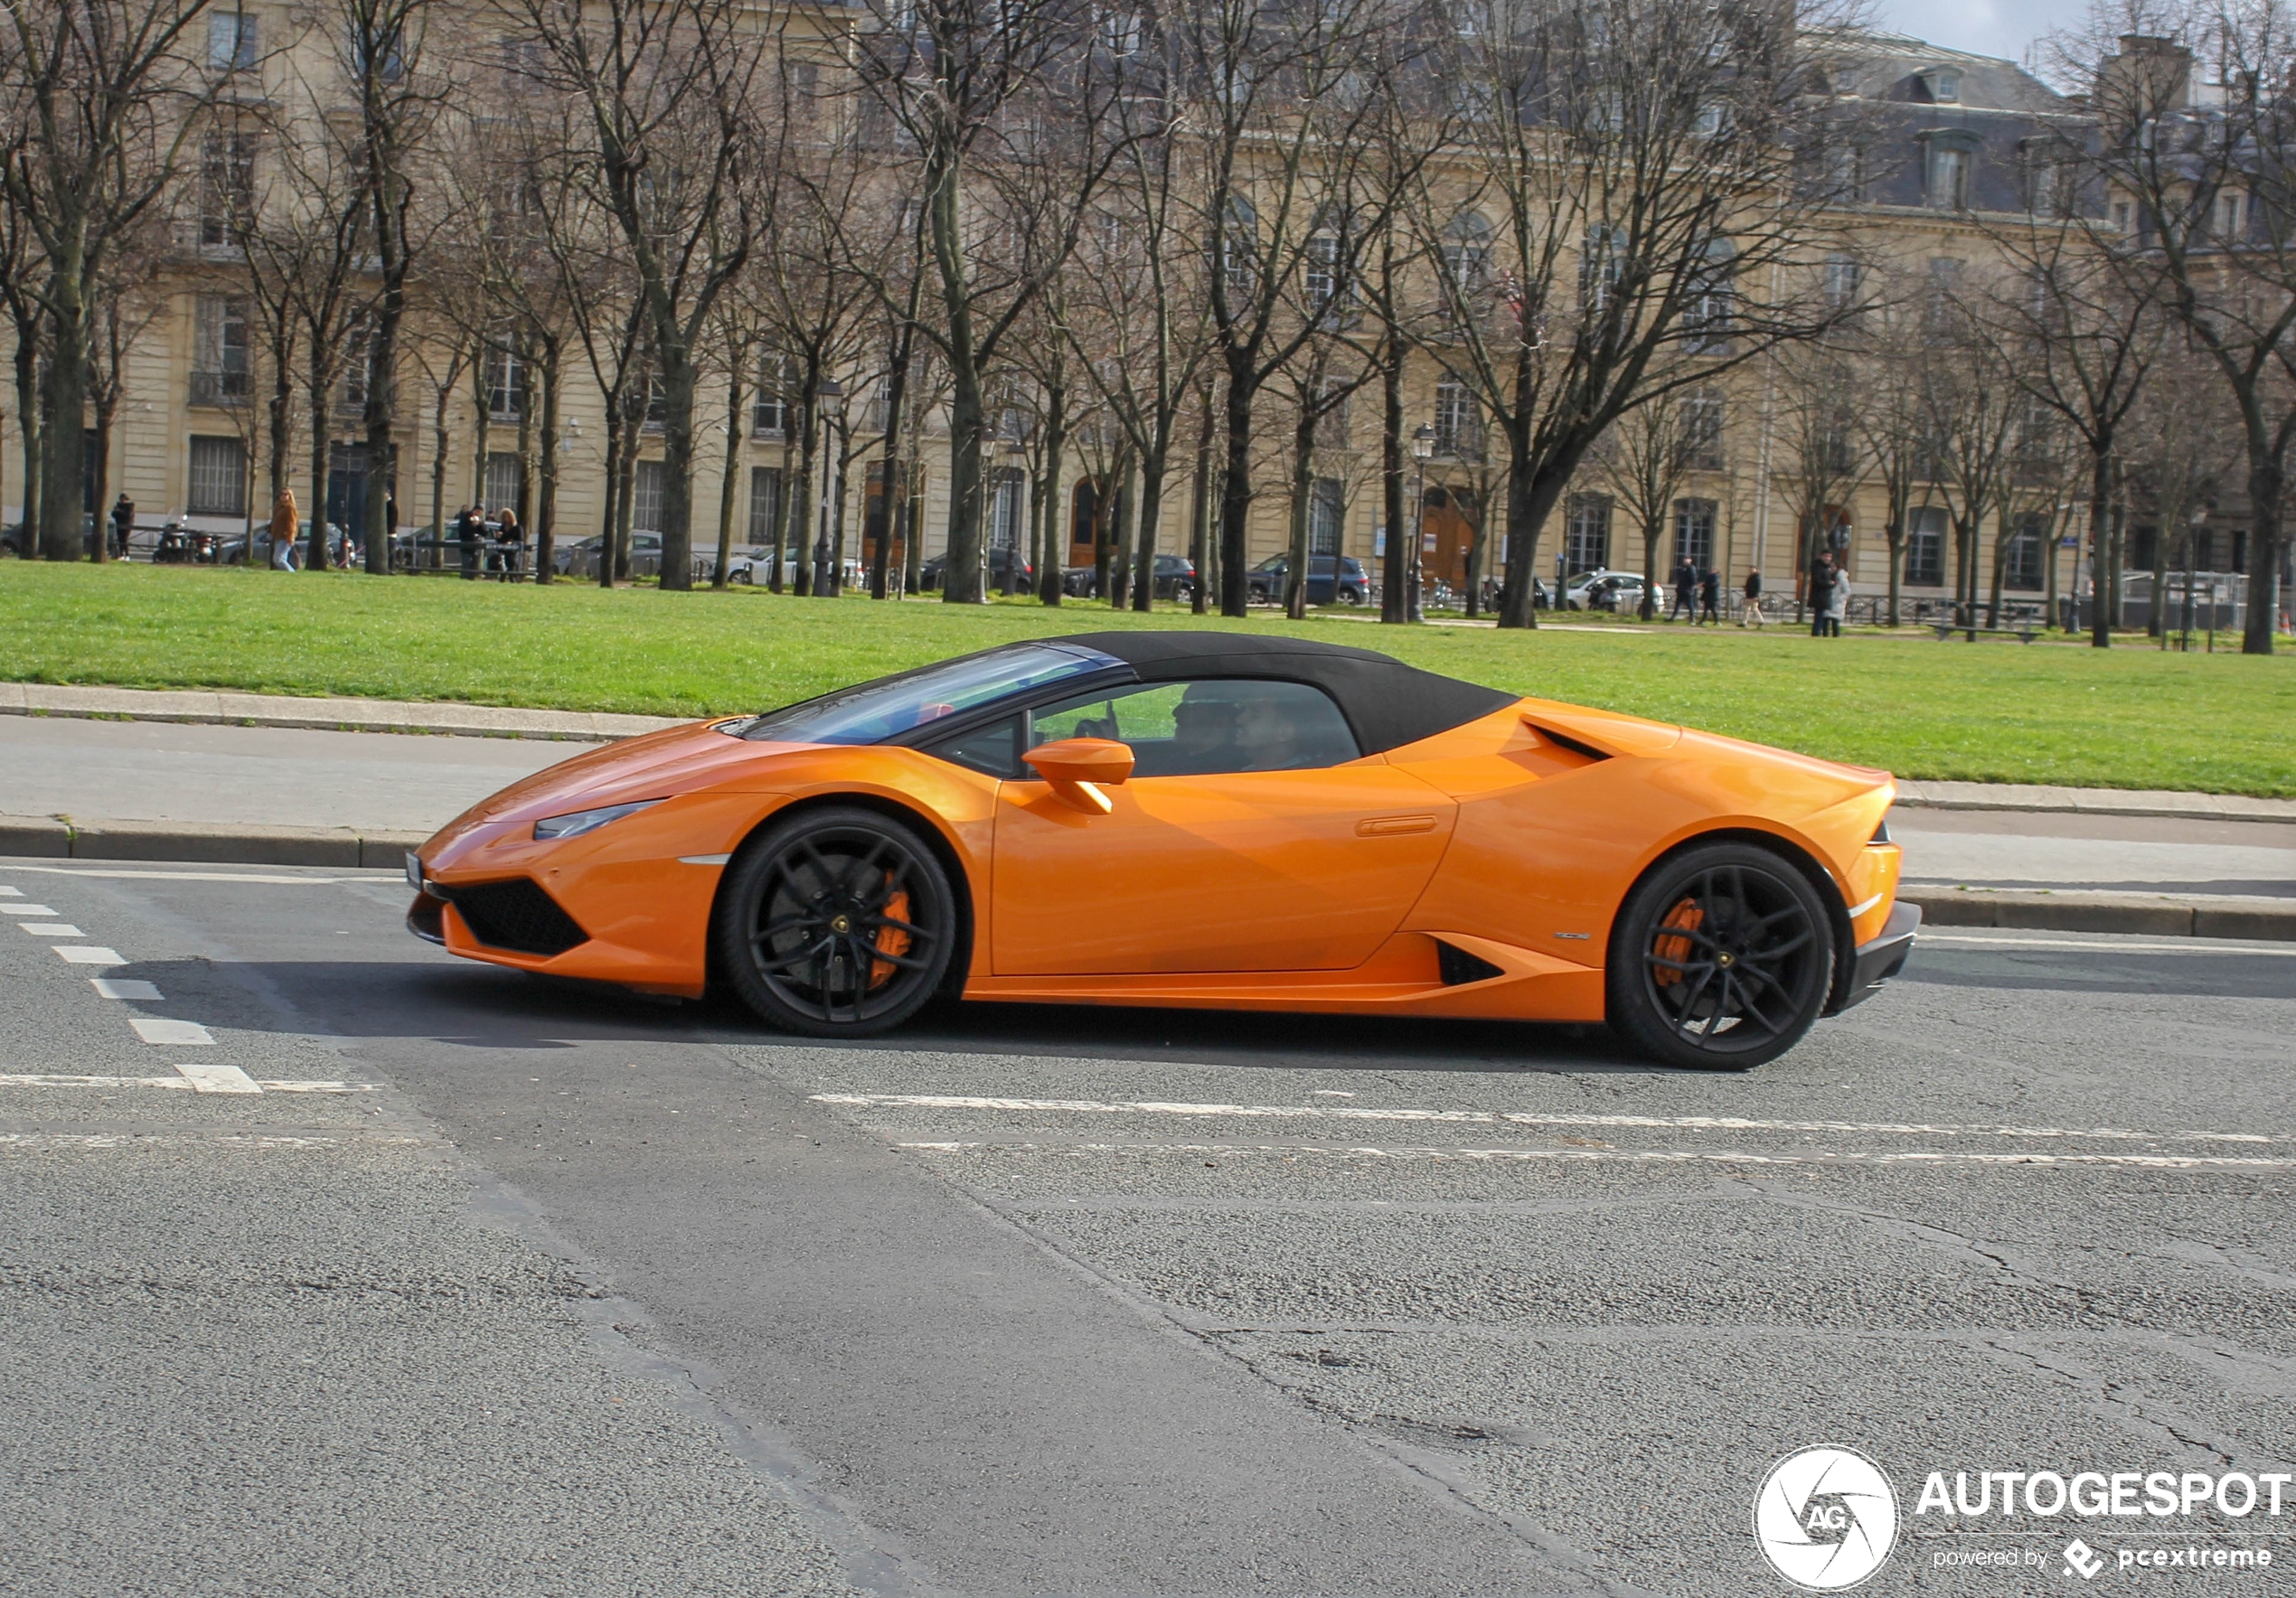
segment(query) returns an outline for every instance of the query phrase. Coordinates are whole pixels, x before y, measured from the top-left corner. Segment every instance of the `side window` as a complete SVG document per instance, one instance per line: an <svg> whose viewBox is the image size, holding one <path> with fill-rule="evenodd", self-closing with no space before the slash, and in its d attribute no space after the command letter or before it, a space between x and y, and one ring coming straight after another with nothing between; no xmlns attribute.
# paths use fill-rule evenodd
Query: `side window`
<svg viewBox="0 0 2296 1598"><path fill-rule="evenodd" d="M1021 716L1015 715L926 747L926 753L1002 779L1027 775L1021 764Z"/></svg>
<svg viewBox="0 0 2296 1598"><path fill-rule="evenodd" d="M1064 702L1032 712L1029 747L1061 738L1092 737L1116 738L1133 747L1136 776L1184 776L1319 768L1356 759L1360 752L1338 707L1322 691L1304 684L1256 680L1199 680L1147 685Z"/></svg>

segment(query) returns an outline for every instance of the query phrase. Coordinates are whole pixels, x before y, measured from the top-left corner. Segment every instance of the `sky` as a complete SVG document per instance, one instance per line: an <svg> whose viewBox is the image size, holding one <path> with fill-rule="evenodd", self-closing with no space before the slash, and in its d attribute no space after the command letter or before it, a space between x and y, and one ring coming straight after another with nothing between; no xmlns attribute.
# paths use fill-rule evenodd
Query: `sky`
<svg viewBox="0 0 2296 1598"><path fill-rule="evenodd" d="M2088 8L2083 0L1876 0L1876 22L1887 29L1962 51L2023 61L2033 40L2049 31L2078 22Z"/></svg>

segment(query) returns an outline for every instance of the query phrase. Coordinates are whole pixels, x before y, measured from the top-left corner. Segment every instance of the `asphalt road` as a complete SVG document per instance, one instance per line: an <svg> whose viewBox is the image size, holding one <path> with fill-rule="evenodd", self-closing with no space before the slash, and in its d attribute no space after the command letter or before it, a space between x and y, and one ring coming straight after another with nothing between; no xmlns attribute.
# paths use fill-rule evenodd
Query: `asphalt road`
<svg viewBox="0 0 2296 1598"><path fill-rule="evenodd" d="M1912 1513L1928 1470L2296 1471L2295 952L2288 946L1966 932L1933 937L1905 980L1751 1076L1671 1074L1621 1055L1600 1032L972 1006L874 1047L828 1048L765 1034L737 1012L546 982L456 961L402 932L403 886L376 874L0 862L0 1591L47 1593L1779 1593L1749 1531L1756 1483L1777 1457L1812 1443L1860 1448L1896 1480L1909 1532L1867 1593L2085 1591L2058 1563L2072 1531L2107 1556L2160 1537L2277 1552L2271 1570L2106 1574L2094 1584L2172 1593L2296 1588L2296 1494L2284 1518L1979 1524ZM1975 1547L2042 1556L2016 1570L1937 1563Z"/></svg>

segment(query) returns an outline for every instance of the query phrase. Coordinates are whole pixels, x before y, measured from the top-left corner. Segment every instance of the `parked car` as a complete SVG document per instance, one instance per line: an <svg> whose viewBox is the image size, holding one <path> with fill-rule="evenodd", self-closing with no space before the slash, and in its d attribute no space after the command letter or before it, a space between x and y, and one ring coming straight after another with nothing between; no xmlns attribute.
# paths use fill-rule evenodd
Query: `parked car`
<svg viewBox="0 0 2296 1598"><path fill-rule="evenodd" d="M734 586L754 586L769 580L772 569L772 552L761 546L735 546L730 553L727 567L726 581ZM699 574L713 583L716 579L713 550L702 562L709 569Z"/></svg>
<svg viewBox="0 0 2296 1598"><path fill-rule="evenodd" d="M1600 610L1621 614L1638 609L1642 600L1643 582L1639 573L1599 569L1574 576L1564 587L1564 608L1570 610Z"/></svg>
<svg viewBox="0 0 2296 1598"><path fill-rule="evenodd" d="M1186 602L1194 598L1198 579L1194 562L1182 555L1159 552L1154 558L1153 597L1161 600ZM1093 566L1064 568L1062 581L1063 594L1074 597L1095 597L1098 596L1097 572Z"/></svg>
<svg viewBox="0 0 2296 1598"><path fill-rule="evenodd" d="M1033 588L1034 567L1016 547L1000 546L988 550L986 566L988 589L993 592L1017 591ZM937 591L942 586L948 558L944 554L925 560L920 566L917 585L919 591Z"/></svg>
<svg viewBox="0 0 2296 1598"><path fill-rule="evenodd" d="M598 559L602 539L597 534L588 538L554 546L553 565L559 575L596 580L599 575ZM662 558L662 540L659 532L632 531L631 538L630 566L632 578L659 576ZM455 540L450 526L447 541L447 567L456 566Z"/></svg>
<svg viewBox="0 0 2296 1598"><path fill-rule="evenodd" d="M0 554L22 559L30 557L36 545L36 531L26 527L21 521L0 530ZM83 551L94 537L98 520L91 512L83 515Z"/></svg>
<svg viewBox="0 0 2296 1598"><path fill-rule="evenodd" d="M1369 602L1370 582L1360 561L1350 556L1311 556L1307 582L1307 599L1310 604L1331 604L1360 605ZM1288 555L1281 552L1260 562L1247 575L1248 602L1265 604L1284 602L1287 593Z"/></svg>

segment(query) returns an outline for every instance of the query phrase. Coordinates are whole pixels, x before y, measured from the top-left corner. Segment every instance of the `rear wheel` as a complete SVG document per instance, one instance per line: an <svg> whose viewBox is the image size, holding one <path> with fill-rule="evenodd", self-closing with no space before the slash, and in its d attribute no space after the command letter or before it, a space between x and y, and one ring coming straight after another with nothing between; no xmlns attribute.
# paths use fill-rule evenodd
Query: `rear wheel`
<svg viewBox="0 0 2296 1598"><path fill-rule="evenodd" d="M1746 1069L1774 1058L1796 1044L1820 1015L1830 985L1835 958L1830 919L1815 888L1803 874L1775 854L1754 845L1725 842L1693 847L1660 864L1629 894L1613 934L1607 982L1610 1022L1645 1051L1666 1064L1695 1068Z"/></svg>
<svg viewBox="0 0 2296 1598"><path fill-rule="evenodd" d="M913 829L874 810L842 806L805 812L773 827L737 860L728 882L717 929L719 962L738 993L762 1019L785 1030L821 1037L868 1037L900 1025L932 999L948 968L957 935L954 892L938 860Z"/></svg>

